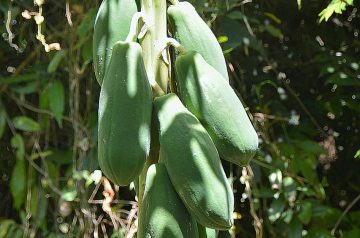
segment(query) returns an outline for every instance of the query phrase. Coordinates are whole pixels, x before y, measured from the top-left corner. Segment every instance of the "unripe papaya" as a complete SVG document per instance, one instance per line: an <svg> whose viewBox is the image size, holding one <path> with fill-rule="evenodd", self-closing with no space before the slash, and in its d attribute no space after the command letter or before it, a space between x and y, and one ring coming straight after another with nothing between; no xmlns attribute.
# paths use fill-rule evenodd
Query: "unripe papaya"
<svg viewBox="0 0 360 238"><path fill-rule="evenodd" d="M225 83L221 74L205 61L203 57L198 53L191 51L177 57L175 65L175 69L177 77L178 90L182 101L188 109L197 117L207 130L214 142L219 153L222 158L240 166L245 166L257 151L258 145L258 137L256 132L248 117L242 104L230 85Z"/></svg>
<svg viewBox="0 0 360 238"><path fill-rule="evenodd" d="M198 14L193 6L188 2L178 2L174 5L170 5L167 11L169 18L169 22L171 27L173 31L174 36L187 51L194 50L200 53L204 57L205 61L215 68L223 77L225 79L229 81L227 69L226 64L221 47L215 36L211 30Z"/></svg>
<svg viewBox="0 0 360 238"><path fill-rule="evenodd" d="M217 231L213 229L206 227L203 226L199 224L198 225L199 238L217 238Z"/></svg>
<svg viewBox="0 0 360 238"><path fill-rule="evenodd" d="M142 49L138 43L117 42L114 46L109 66L104 78L104 81L100 93L99 103L98 134L98 159L100 167L106 176L112 181L120 186L126 186L139 175L144 165L147 156L149 152L150 142L150 131L152 104L152 95L151 88L146 75L142 54Z"/></svg>
<svg viewBox="0 0 360 238"><path fill-rule="evenodd" d="M164 164L152 164L147 171L143 202L140 209L140 214L138 232L138 237L145 238L198 238L198 234L196 221L188 212L172 185L165 167Z"/></svg>
<svg viewBox="0 0 360 238"><path fill-rule="evenodd" d="M103 0L97 13L95 20L93 38L93 59L95 75L98 82L101 86L105 73L105 71L108 67L113 46L117 41L121 40L125 40L128 34L130 27L132 16L137 12L137 8L135 0Z"/></svg>
<svg viewBox="0 0 360 238"><path fill-rule="evenodd" d="M229 229L233 222L232 215L234 203L233 194L220 161L218 153L209 135L196 117L185 108L178 97L174 94L170 94L159 97L154 100L154 109L158 117L160 128L160 159L166 166L169 176L174 187L185 205L189 211L201 225L216 229Z"/></svg>

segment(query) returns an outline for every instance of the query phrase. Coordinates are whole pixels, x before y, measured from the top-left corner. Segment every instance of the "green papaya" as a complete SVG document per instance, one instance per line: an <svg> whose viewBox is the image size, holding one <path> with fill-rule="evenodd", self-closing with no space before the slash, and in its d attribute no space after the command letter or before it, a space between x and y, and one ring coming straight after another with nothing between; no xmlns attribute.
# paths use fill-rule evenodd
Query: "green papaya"
<svg viewBox="0 0 360 238"><path fill-rule="evenodd" d="M113 46L117 41L121 40L125 40L128 34L130 27L132 16L137 12L137 8L135 0L103 0L97 13L95 20L93 38L93 58L95 75L98 82L101 86L105 73L105 71L108 67Z"/></svg>
<svg viewBox="0 0 360 238"><path fill-rule="evenodd" d="M197 118L184 107L180 100L175 94L171 93L164 96L159 97L154 100L154 110L158 116L160 132L160 159L165 165L172 183L183 202L189 211L201 225L216 229L229 229L233 223L232 215L234 203L233 194L220 161L218 153L210 137Z"/></svg>
<svg viewBox="0 0 360 238"><path fill-rule="evenodd" d="M217 238L217 231L213 229L206 227L203 226L199 224L198 225L199 238Z"/></svg>
<svg viewBox="0 0 360 238"><path fill-rule="evenodd" d="M151 165L147 171L143 202L140 208L140 212L138 232L138 237L145 238L198 238L197 227L196 221L188 212L172 185L167 173L166 168L162 163Z"/></svg>
<svg viewBox="0 0 360 238"><path fill-rule="evenodd" d="M258 137L256 131L251 123L241 102L229 84L223 83L222 75L209 64L204 59L200 54L193 51L191 51L177 57L175 64L176 77L180 98L187 108L191 112L198 118L212 138L221 157L226 160L238 165L243 166L247 165L256 152L258 147Z"/></svg>
<svg viewBox="0 0 360 238"><path fill-rule="evenodd" d="M146 75L142 54L142 50L139 44L134 42L117 42L114 46L109 66L104 78L104 81L100 93L99 103L98 134L98 159L100 167L106 176L112 181L120 186L125 186L131 183L140 173L144 165L147 156L149 152L150 142L150 130L152 107L152 95L151 88Z"/></svg>
<svg viewBox="0 0 360 238"><path fill-rule="evenodd" d="M193 6L188 2L178 2L174 5L169 6L167 11L168 13L170 26L173 31L174 36L187 51L195 50L203 56L207 63L214 67L228 82L229 80L225 59L220 45L215 36L211 30L198 14Z"/></svg>

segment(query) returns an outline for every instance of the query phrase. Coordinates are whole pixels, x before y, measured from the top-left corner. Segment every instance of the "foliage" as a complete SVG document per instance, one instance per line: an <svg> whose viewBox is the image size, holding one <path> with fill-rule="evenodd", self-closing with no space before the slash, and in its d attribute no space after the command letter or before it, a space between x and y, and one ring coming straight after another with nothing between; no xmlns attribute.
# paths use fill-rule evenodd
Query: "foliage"
<svg viewBox="0 0 360 238"><path fill-rule="evenodd" d="M235 227L233 231L239 237L288 237L360 237L360 206L358 202L360 190L359 162L360 86L359 28L360 16L353 1L332 0L327 6L325 1L244 1L240 0L218 1L197 0L193 2L216 33L226 55L231 84L246 105L262 142L259 152L249 167L243 169L223 162L235 193ZM75 237L102 235L106 233L113 237L123 237L125 233L134 232L136 206L134 189L112 187L101 176L97 163L97 102L100 88L92 71L92 30L95 14L99 4L94 1L76 1L67 2L48 0L42 7L44 21L40 23L41 32L52 47L61 46L61 50L46 52L44 44L37 39L39 18L35 22L33 13L39 11L39 6L33 5L33 1L2 0L0 6L0 19L7 19L11 12L11 21L5 21L0 30L5 39L0 39L0 171L2 175L0 182L0 237L65 237L68 233ZM9 41L9 28L16 36Z"/></svg>

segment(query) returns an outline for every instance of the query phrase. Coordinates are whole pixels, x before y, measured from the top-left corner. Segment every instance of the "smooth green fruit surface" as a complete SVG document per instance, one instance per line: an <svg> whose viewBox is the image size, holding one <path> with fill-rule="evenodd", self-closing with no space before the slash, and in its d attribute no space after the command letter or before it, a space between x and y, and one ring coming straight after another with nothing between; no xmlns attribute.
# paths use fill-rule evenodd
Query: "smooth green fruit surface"
<svg viewBox="0 0 360 238"><path fill-rule="evenodd" d="M138 237L147 238L198 238L198 234L196 221L189 213L174 189L168 176L165 165L160 163L161 164L154 164L150 166L147 172L143 201L140 210L140 214L138 232Z"/></svg>
<svg viewBox="0 0 360 238"><path fill-rule="evenodd" d="M178 97L174 94L169 94L155 99L154 104L154 109L158 116L160 127L160 160L166 165L172 184L189 211L201 225L216 229L229 229L233 223L232 215L234 203L233 193L229 185L216 149L209 135L196 117L185 108Z"/></svg>
<svg viewBox="0 0 360 238"><path fill-rule="evenodd" d="M199 224L198 225L199 238L217 238L217 231L213 229L206 227L203 226Z"/></svg>
<svg viewBox="0 0 360 238"><path fill-rule="evenodd" d="M101 86L105 73L105 71L108 67L113 46L117 41L121 40L125 40L128 34L132 17L137 11L136 1L132 0L104 0L101 4L96 17L94 26L93 41L93 58L95 75L98 82Z"/></svg>
<svg viewBox="0 0 360 238"><path fill-rule="evenodd" d="M258 137L256 132L248 117L242 104L230 85L224 82L220 73L207 63L202 56L198 53L191 51L177 57L175 65L175 69L177 77L178 90L182 101L186 106L202 123L212 138L221 157L226 160L238 165L243 166L247 165L256 152L258 147Z"/></svg>
<svg viewBox="0 0 360 238"><path fill-rule="evenodd" d="M145 160L149 152L150 142L150 131L152 104L152 94L145 70L142 55L142 49L138 43L133 43L117 42L114 46L109 66L101 89L99 101L98 150L98 159L100 167L106 176L112 181L120 186L125 186L130 184L139 174L144 166Z"/></svg>
<svg viewBox="0 0 360 238"><path fill-rule="evenodd" d="M221 47L218 42L216 37L208 26L198 14L193 6L188 2L179 2L174 5L169 6L168 11L169 21L175 37L184 47L188 51L194 50L200 53L208 63L216 69L223 77L225 79L229 81L227 69L226 64Z"/></svg>

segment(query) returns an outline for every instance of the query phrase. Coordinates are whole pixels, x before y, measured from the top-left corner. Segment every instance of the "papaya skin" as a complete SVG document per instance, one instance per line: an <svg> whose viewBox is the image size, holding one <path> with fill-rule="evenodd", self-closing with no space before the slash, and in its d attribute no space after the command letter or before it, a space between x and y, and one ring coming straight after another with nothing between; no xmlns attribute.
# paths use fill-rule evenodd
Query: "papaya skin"
<svg viewBox="0 0 360 238"><path fill-rule="evenodd" d="M140 45L134 42L128 43L119 41L114 46L109 66L105 76L99 99L98 150L98 159L100 167L103 172L111 181L120 186L127 186L139 175L143 167L149 151L150 143L150 131L152 107L152 97L151 88L147 78L142 57L142 51Z"/></svg>
<svg viewBox="0 0 360 238"><path fill-rule="evenodd" d="M215 229L221 230L228 229L232 226L233 222L232 214L234 206L234 200L232 191L228 182L215 146L207 132L194 115L189 112L183 105L180 100L175 94L171 93L154 99L154 109L158 116L160 128L160 161L165 164L171 181L174 187L188 210L201 225Z"/></svg>
<svg viewBox="0 0 360 238"><path fill-rule="evenodd" d="M103 0L97 13L94 26L93 41L93 56L94 70L97 81L101 86L107 68L110 62L110 59L113 46L118 40L125 40L128 34L130 27L132 17L137 11L136 1L132 0Z"/></svg>
<svg viewBox="0 0 360 238"><path fill-rule="evenodd" d="M188 51L195 50L203 56L206 62L215 68L223 77L228 83L229 81L225 58L220 45L216 37L208 26L198 14L193 6L189 2L183 1L185 2L178 2L174 5L169 6L167 13L168 12L170 27L176 40L178 40L183 47Z"/></svg>
<svg viewBox="0 0 360 238"><path fill-rule="evenodd" d="M203 57L198 53L193 51L189 51L176 58L175 67L177 84L180 97L185 106L198 118L212 138L222 159L229 161L240 166L246 166L255 154L258 148L258 136L241 102L229 84L224 83L223 79L221 74L205 61Z"/></svg>
<svg viewBox="0 0 360 238"><path fill-rule="evenodd" d="M203 226L198 224L198 226L199 238L217 238L217 234L218 232L216 230L206 227Z"/></svg>
<svg viewBox="0 0 360 238"><path fill-rule="evenodd" d="M171 184L166 168L164 164L158 163L150 166L147 172L144 197L140 211L139 225L138 232L138 237L155 238L199 238L196 221L189 213Z"/></svg>

